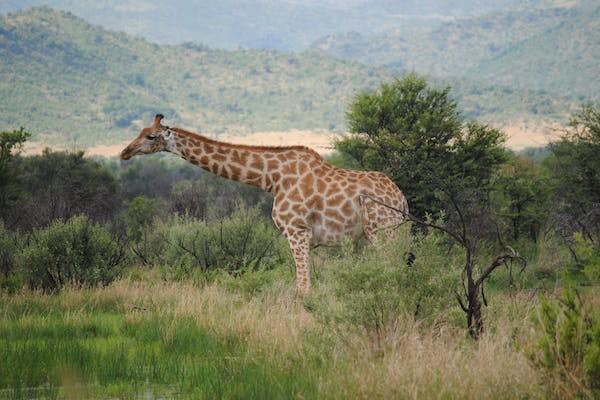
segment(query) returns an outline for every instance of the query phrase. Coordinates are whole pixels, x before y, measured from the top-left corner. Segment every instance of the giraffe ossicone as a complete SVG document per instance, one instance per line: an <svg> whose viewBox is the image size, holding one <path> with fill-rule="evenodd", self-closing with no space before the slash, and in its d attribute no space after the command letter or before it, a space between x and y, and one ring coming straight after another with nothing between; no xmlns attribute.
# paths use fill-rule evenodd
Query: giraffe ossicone
<svg viewBox="0 0 600 400"><path fill-rule="evenodd" d="M356 239L365 236L370 241L374 240L377 232L382 230L389 233L403 222L408 212L408 204L402 192L387 176L380 172L360 171L337 168L329 163L313 150L303 146L292 146L278 147L241 145L217 141L183 129L162 125L163 115L157 114L152 125L141 130L140 134L121 152L121 158L126 160L136 155L165 151L178 155L187 161L219 176L259 187L273 195L272 217L276 226L288 241L296 266L296 286L301 295L310 289L309 252L310 248L339 244L346 235Z"/></svg>

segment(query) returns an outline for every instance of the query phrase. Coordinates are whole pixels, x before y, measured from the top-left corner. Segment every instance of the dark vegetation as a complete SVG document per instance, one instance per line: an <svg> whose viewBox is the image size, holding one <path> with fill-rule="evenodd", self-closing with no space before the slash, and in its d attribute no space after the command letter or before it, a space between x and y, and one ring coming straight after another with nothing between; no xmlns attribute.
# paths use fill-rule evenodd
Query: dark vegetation
<svg viewBox="0 0 600 400"><path fill-rule="evenodd" d="M348 110L348 124L354 134L338 143L331 161L340 166L384 171L404 190L411 208L410 223L398 229L398 239L367 248L348 246L317 254L314 294L305 299L304 307L337 338L307 339L307 343L341 343L353 334L366 335L376 355L393 354L400 326L410 320L436 332L442 326L465 327L464 316L471 336L484 340L498 330L496 301L537 321L528 332L519 319L513 319L510 337L529 332L527 356L558 395L592 397L598 390L600 316L594 307L600 275L600 111L597 105L586 104L574 115L565 135L542 152L513 153L503 146L503 133L480 122L464 120L448 89L433 88L420 76L410 75L356 96ZM101 288L124 299L122 290L135 292L139 281L175 293L173 282L183 285L192 299L200 288L213 297L215 281L242 298L241 303L276 298L277 285L291 281L291 263L286 244L268 219L271 199L256 189L220 179L173 157L156 155L125 162L85 157L83 153L50 152L22 158L17 149L30 137L23 129L0 134L0 177L2 200L0 234L0 294L6 299L7 333L21 340L39 340L24 334L27 323L16 309L34 293L58 307L71 307L74 286L103 298ZM93 304L93 311L108 301L111 314L98 317L98 329L107 329L124 340L131 334L127 327L132 322L115 316L115 306L105 298ZM520 309L520 296L534 296L540 292L552 298L543 302L538 314ZM119 382L148 363L147 359L128 359L132 367L108 378ZM162 333L165 343L189 342L198 332ZM174 376L158 369L155 375L141 374L136 377L173 384ZM146 313L153 302L144 297L126 306ZM0 342L0 351L17 360L21 353L8 342ZM242 345L234 340L225 353L237 353ZM149 357L157 357L164 352L160 340ZM176 297L160 300L164 314ZM40 377L31 375L26 385L41 385ZM198 378L191 368L183 374L193 383ZM3 387L22 384L15 374ZM96 369L85 376L103 382ZM316 390L312 380L303 391ZM163 331L170 324L160 319Z"/></svg>

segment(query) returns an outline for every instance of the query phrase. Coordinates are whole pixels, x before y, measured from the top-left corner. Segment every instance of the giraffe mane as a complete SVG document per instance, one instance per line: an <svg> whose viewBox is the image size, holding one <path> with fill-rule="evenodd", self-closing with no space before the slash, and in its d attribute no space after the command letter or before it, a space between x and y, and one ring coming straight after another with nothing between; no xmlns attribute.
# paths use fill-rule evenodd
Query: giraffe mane
<svg viewBox="0 0 600 400"><path fill-rule="evenodd" d="M312 149L306 146L299 145L289 146L260 146L240 144L220 141L213 139L207 137L194 132L188 131L184 129L176 127L172 127L169 129L181 134L193 137L205 143L216 145L222 145L237 149L241 149L261 151L280 151L293 150L307 152L322 160L322 156Z"/></svg>

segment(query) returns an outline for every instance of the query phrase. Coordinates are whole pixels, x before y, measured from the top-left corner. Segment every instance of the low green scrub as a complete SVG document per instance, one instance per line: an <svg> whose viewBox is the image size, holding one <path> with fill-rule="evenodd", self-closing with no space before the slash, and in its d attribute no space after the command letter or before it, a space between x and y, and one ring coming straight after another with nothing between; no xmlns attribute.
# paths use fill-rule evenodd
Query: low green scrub
<svg viewBox="0 0 600 400"><path fill-rule="evenodd" d="M243 271L238 275L234 275L227 273L219 273L214 276L214 281L225 288L235 293L242 293L248 296L254 296L265 291L272 287L277 283L293 284L294 274L289 270L281 266L277 268L267 269L262 268L255 271Z"/></svg>
<svg viewBox="0 0 600 400"><path fill-rule="evenodd" d="M317 311L322 317L346 322L349 327L359 327L375 335L378 347L385 332L395 329L396 322L407 316L422 321L433 321L457 305L454 293L460 281L461 254L453 249L446 251L442 250L446 245L444 236L435 232L424 234L412 234L410 225L406 224L396 231L397 236L394 240L383 241L375 246L370 246L355 254L342 256L333 259L327 269L331 272L332 276L325 276L322 290L317 289L315 294L307 300L307 306ZM323 295L323 291L331 290L328 286L333 286L335 301L330 297Z"/></svg>
<svg viewBox="0 0 600 400"><path fill-rule="evenodd" d="M32 288L52 292L57 291L69 284L88 285L108 284L119 276L125 265L125 250L121 243L105 228L82 215L71 218L65 221L57 220L48 227L34 231L30 238L30 242L18 256L18 263L28 284Z"/></svg>
<svg viewBox="0 0 600 400"><path fill-rule="evenodd" d="M574 236L575 246L574 252L577 254L578 259L572 271L575 274L582 274L586 284L596 284L600 283L600 249L584 238L582 234L578 233Z"/></svg>
<svg viewBox="0 0 600 400"><path fill-rule="evenodd" d="M16 241L14 235L7 231L1 219L0 220L0 274L1 274L6 276L16 271L15 264L16 266L15 259L17 248Z"/></svg>
<svg viewBox="0 0 600 400"><path fill-rule="evenodd" d="M539 327L537 342L532 356L535 362L548 373L550 382L562 396L571 398L580 396L591 397L600 395L600 312L596 309L582 296L574 290L567 290L558 300L552 301L546 300L542 302L538 315Z"/></svg>
<svg viewBox="0 0 600 400"><path fill-rule="evenodd" d="M12 234L5 229L4 225L0 218L0 291L5 291L10 294L13 294L22 288L23 284L21 277L18 273L16 265L16 258L18 251L18 239L17 235Z"/></svg>
<svg viewBox="0 0 600 400"><path fill-rule="evenodd" d="M166 266L170 278L182 279L188 277L195 271L207 272L219 269L236 275L261 269L269 269L282 264L289 258L289 251L285 242L270 222L260 215L259 209L239 209L229 217L207 222L185 216L176 216L165 221L160 221L149 227L143 234L133 249L143 263L154 265Z"/></svg>

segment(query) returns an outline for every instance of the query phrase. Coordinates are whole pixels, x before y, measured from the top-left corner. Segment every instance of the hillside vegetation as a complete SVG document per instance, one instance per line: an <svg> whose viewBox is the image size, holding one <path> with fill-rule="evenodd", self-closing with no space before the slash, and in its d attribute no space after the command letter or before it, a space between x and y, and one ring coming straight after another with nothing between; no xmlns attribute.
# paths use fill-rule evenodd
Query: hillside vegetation
<svg viewBox="0 0 600 400"><path fill-rule="evenodd" d="M314 43L313 47L323 52L340 58L359 61L371 65L385 65L397 68L413 70L437 77L452 78L519 90L535 90L582 101L587 98L596 98L600 87L597 79L598 65L597 59L600 51L599 7L591 2L580 2L561 7L519 9L515 11L504 11L468 18L456 19L433 29L425 28L407 34L406 30L396 31L392 30L373 36L367 36L356 33L328 36Z"/></svg>
<svg viewBox="0 0 600 400"><path fill-rule="evenodd" d="M358 90L372 87L389 74L372 68L309 53L294 55L267 51L245 50L234 51L212 50L198 45L158 46L141 39L95 27L72 15L41 8L22 13L9 15L0 19L0 120L8 127L22 125L34 132L49 134L35 140L73 144L97 143L128 138L135 120L148 118L159 111L175 122L195 129L221 131L226 129L269 130L327 128L336 128L343 123L344 107L350 97Z"/></svg>
<svg viewBox="0 0 600 400"><path fill-rule="evenodd" d="M370 89L397 73L386 67L367 66L351 61L341 61L318 52L284 53L268 50L217 50L194 44L158 45L139 38L93 26L73 15L45 7L0 17L0 120L8 128L26 127L33 132L35 141L56 145L75 147L120 142L128 138L156 112L163 112L173 123L204 132L238 132L297 129L345 130L344 113L351 96L360 91ZM487 83L476 84L464 79L438 81L439 86L450 84L457 89L453 93L464 107L467 117L476 117L489 121L512 120L519 117L560 118L570 111L571 101L563 97Z"/></svg>
<svg viewBox="0 0 600 400"><path fill-rule="evenodd" d="M424 26L434 26L442 21L456 16L480 14L519 4L516 0L496 0L492 1L472 0L451 1L447 0L407 1L397 2L385 0L337 0L315 1L287 0L223 0L216 2L192 0L178 0L166 2L157 0L99 0L5 0L0 3L0 13L44 5L70 12L109 29L116 29L143 36L153 42L174 44L190 41L206 43L219 48L235 49L239 46L262 49L301 50L320 37L334 33L355 30L365 33L374 33L386 28L392 28L399 25Z"/></svg>

